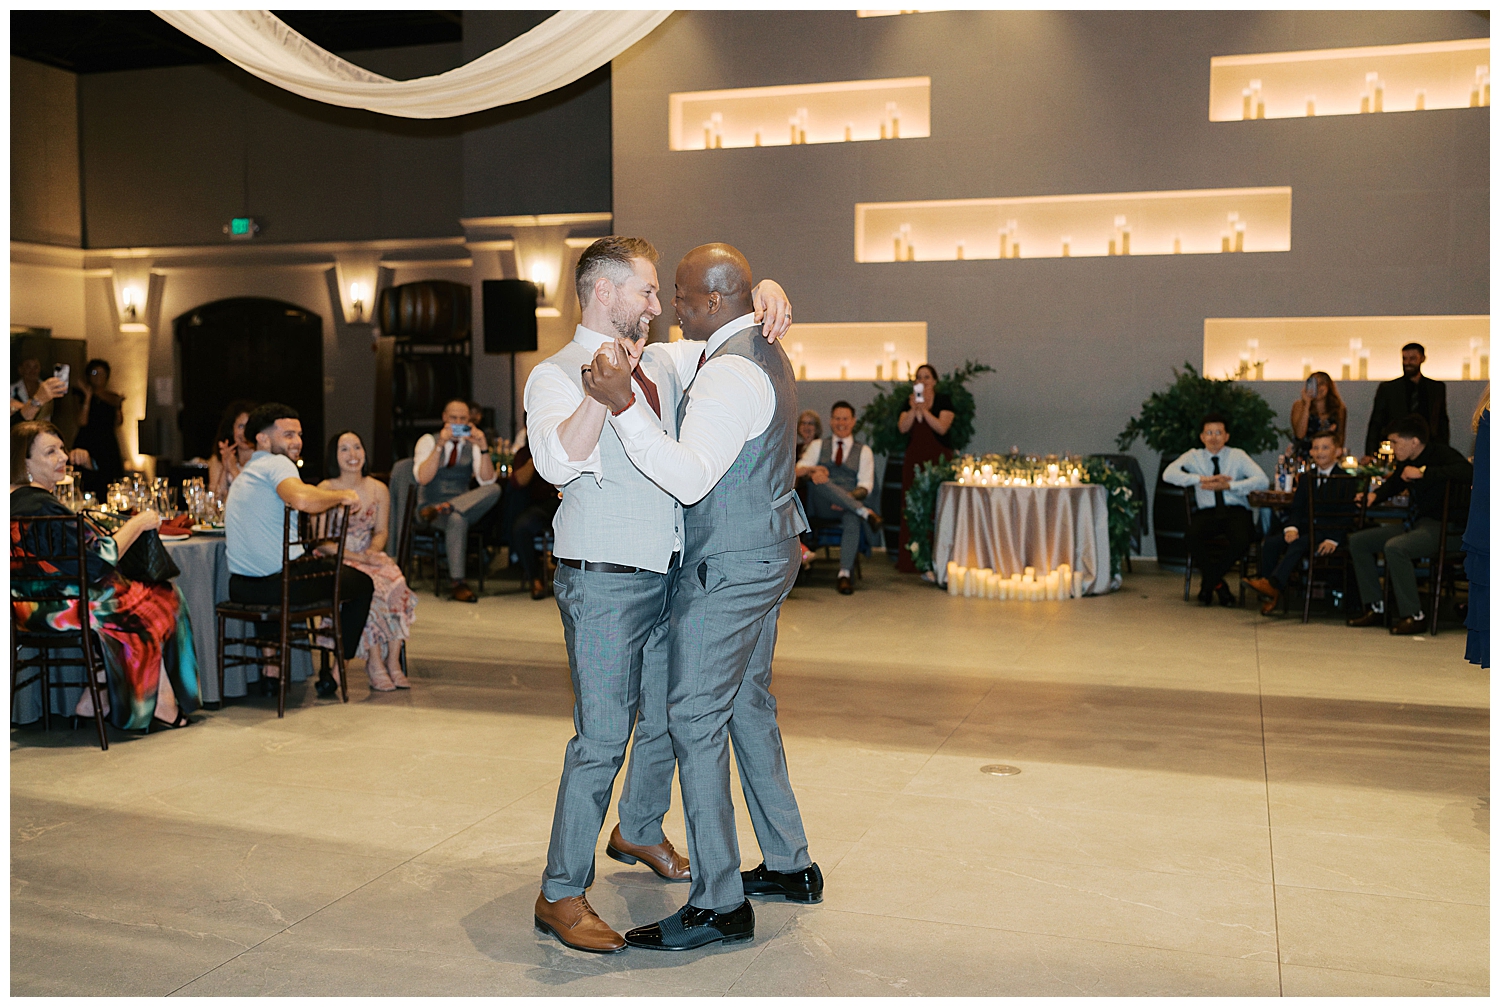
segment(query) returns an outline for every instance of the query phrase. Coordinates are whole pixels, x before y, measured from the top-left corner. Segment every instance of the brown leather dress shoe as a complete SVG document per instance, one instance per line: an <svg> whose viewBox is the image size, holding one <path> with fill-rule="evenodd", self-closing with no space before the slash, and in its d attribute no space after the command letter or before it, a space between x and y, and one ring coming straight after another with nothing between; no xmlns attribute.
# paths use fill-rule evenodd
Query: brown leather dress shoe
<svg viewBox="0 0 1500 1007"><path fill-rule="evenodd" d="M606 852L611 859L628 864L643 862L664 880L676 882L691 881L691 876L688 859L675 851L669 840L664 839L662 843L651 846L641 846L628 843L623 839L617 823L607 843Z"/></svg>
<svg viewBox="0 0 1500 1007"><path fill-rule="evenodd" d="M530 591L530 595L533 600L543 600L548 594L547 586L543 579L539 578L532 579Z"/></svg>
<svg viewBox="0 0 1500 1007"><path fill-rule="evenodd" d="M468 586L465 582L454 582L450 596L451 600L470 603L477 603L478 597Z"/></svg>
<svg viewBox="0 0 1500 1007"><path fill-rule="evenodd" d="M418 518L424 523L430 524L435 518L445 514L452 509L450 504L445 502L422 507L418 512Z"/></svg>
<svg viewBox="0 0 1500 1007"><path fill-rule="evenodd" d="M626 948L624 938L601 920L582 895L549 902L540 892L534 908L534 922L538 929L555 937L567 947L586 952L604 954L618 953Z"/></svg>
<svg viewBox="0 0 1500 1007"><path fill-rule="evenodd" d="M1418 635L1426 631L1426 620L1418 617L1405 617L1396 622L1390 629L1392 635Z"/></svg>
<svg viewBox="0 0 1500 1007"><path fill-rule="evenodd" d="M1370 627L1383 625L1385 617L1382 612L1378 612L1372 609L1368 609L1363 615L1347 620L1347 625L1351 627Z"/></svg>
<svg viewBox="0 0 1500 1007"><path fill-rule="evenodd" d="M839 576L837 583L837 589L840 594L849 595L853 594L853 586L852 579L848 576Z"/></svg>

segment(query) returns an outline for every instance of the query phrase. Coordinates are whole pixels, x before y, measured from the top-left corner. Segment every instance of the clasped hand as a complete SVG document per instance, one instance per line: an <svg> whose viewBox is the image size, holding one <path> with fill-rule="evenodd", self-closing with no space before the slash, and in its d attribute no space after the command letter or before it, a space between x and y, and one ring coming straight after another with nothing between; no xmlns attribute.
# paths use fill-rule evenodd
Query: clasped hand
<svg viewBox="0 0 1500 1007"><path fill-rule="evenodd" d="M582 382L585 393L605 406L613 413L618 413L629 407L634 396L630 377L638 363L644 344L644 338L638 341L619 339L603 344L590 364L582 367Z"/></svg>
<svg viewBox="0 0 1500 1007"><path fill-rule="evenodd" d="M1205 491L1215 491L1228 490L1233 482L1227 474L1200 476L1200 488Z"/></svg>

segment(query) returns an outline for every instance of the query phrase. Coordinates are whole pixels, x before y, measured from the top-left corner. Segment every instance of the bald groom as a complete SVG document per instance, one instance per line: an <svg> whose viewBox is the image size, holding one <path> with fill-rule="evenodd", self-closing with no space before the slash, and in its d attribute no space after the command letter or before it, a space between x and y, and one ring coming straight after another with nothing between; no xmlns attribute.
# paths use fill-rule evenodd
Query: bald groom
<svg viewBox="0 0 1500 1007"><path fill-rule="evenodd" d="M706 341L679 408L675 439L631 391L631 356L641 348L628 340L617 344L627 358L615 364L613 352L600 352L583 378L585 391L610 409L612 426L632 463L683 504L684 551L671 602L666 721L678 762L692 875L687 905L671 917L626 933L628 945L659 950L686 950L717 942L732 943L754 939L754 913L746 894L814 903L822 900L823 876L810 858L800 814L789 780L770 682L778 614L800 568L799 535L809 527L794 488L796 394L792 368L779 344L765 339L752 311L750 267L743 254L727 244L709 244L690 250L676 270L673 306L685 338ZM750 815L765 861L753 871L741 872L729 777L729 744L731 739Z"/></svg>

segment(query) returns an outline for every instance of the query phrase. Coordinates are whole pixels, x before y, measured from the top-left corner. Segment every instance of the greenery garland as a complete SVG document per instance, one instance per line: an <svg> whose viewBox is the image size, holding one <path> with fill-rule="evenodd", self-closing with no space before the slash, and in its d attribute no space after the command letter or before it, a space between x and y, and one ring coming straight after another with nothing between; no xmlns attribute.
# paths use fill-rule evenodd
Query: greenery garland
<svg viewBox="0 0 1500 1007"><path fill-rule="evenodd" d="M1018 456L985 455L977 459L970 457L955 457L926 463L915 471L912 485L904 500L903 515L910 533L908 547L919 573L932 570L936 502L940 486L945 482L953 481L964 464L992 464L998 469L1034 471L1040 475L1048 461L1057 461L1053 456L1043 459ZM1120 574L1125 556L1129 554L1136 520L1144 501L1134 496L1129 473L1111 466L1103 457L1092 456L1081 459L1082 478L1085 483L1104 486L1106 493L1106 507L1112 577Z"/></svg>

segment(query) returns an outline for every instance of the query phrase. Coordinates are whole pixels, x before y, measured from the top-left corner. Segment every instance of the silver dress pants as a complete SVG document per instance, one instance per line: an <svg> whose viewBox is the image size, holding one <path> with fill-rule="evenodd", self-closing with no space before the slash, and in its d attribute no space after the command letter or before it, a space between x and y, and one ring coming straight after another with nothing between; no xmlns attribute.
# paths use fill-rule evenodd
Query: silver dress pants
<svg viewBox="0 0 1500 1007"><path fill-rule="evenodd" d="M669 808L675 757L667 726L666 704L670 597L679 570L675 564L670 572L604 573L558 566L553 588L562 618L575 698L574 715L575 734L566 747L542 889L549 902L583 894L595 878L595 852L617 776L634 729L634 741L619 806L621 834L628 843L651 846L664 841L661 823Z"/></svg>
<svg viewBox="0 0 1500 1007"><path fill-rule="evenodd" d="M801 567L797 538L767 548L710 556L681 571L671 610L671 657L667 700L668 726L678 758L692 878L688 901L694 907L726 911L744 902L740 858L729 779L729 746L731 739L751 820L768 869L791 872L810 865L805 833L789 778L776 713L776 702L769 689L778 615Z"/></svg>

